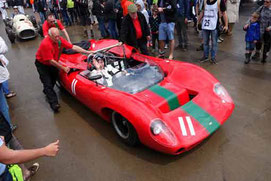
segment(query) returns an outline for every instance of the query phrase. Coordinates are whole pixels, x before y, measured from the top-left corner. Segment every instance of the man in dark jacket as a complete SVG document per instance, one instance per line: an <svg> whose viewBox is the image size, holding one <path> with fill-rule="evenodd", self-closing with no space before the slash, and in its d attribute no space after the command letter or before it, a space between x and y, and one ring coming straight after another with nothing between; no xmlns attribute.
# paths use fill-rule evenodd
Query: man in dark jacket
<svg viewBox="0 0 271 181"><path fill-rule="evenodd" d="M169 59L171 59L173 58L174 42L174 31L176 18L177 8L177 4L176 0L159 0L158 3L158 10L161 18L161 22L159 26L159 40L160 48L159 57L164 58L164 53L165 55L164 48L164 47L166 39L168 39L170 44L170 48Z"/></svg>
<svg viewBox="0 0 271 181"><path fill-rule="evenodd" d="M134 4L132 4L128 6L128 15L125 16L122 23L120 37L121 41L129 45L140 49L142 54L148 55L147 44L147 40L150 40L150 32L149 27L143 14L139 12L137 12L137 6Z"/></svg>
<svg viewBox="0 0 271 181"><path fill-rule="evenodd" d="M36 0L34 1L37 12L39 13L42 24L43 24L46 18L46 9L47 11L46 4L46 0Z"/></svg>
<svg viewBox="0 0 271 181"><path fill-rule="evenodd" d="M67 0L59 0L60 4L60 11L62 15L63 19L64 23L65 21L65 26L71 26L71 21L69 16L67 12Z"/></svg>
<svg viewBox="0 0 271 181"><path fill-rule="evenodd" d="M93 7L92 12L94 16L95 14L98 22L99 29L101 33L102 38L106 38L108 37L108 33L107 29L105 25L105 13L104 15L105 7L105 0L94 0L93 3Z"/></svg>
<svg viewBox="0 0 271 181"><path fill-rule="evenodd" d="M116 27L116 24L117 12L115 8L115 4L114 0L107 0L105 4L104 12L106 19L107 17L108 22L108 26L109 32L111 36L111 38L116 39L118 38Z"/></svg>

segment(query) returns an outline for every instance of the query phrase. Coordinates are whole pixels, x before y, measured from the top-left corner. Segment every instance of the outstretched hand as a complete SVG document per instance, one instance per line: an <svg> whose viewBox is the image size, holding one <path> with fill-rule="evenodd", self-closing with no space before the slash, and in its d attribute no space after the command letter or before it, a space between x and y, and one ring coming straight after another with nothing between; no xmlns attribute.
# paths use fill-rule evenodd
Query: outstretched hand
<svg viewBox="0 0 271 181"><path fill-rule="evenodd" d="M44 148L45 152L45 156L49 156L52 157L56 156L59 150L59 140L56 140L58 141L52 143L45 147Z"/></svg>

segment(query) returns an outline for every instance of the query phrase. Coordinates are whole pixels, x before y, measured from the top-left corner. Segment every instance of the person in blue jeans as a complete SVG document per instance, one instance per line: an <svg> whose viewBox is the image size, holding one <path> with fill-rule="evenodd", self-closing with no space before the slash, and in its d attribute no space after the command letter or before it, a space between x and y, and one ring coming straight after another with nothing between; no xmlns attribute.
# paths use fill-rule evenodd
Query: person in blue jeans
<svg viewBox="0 0 271 181"><path fill-rule="evenodd" d="M211 37L211 45L212 43L211 52L211 63L216 64L216 55L218 47L217 42L218 36L219 18L219 14L222 14L225 24L224 28L223 26L223 31L227 33L228 27L228 20L226 12L226 6L224 1L222 0L206 0L208 1L204 1L203 7L198 20L198 24L202 24L202 31L204 44L203 49L204 47L204 55L200 60L200 62L204 62L208 61L209 57L209 45L210 35Z"/></svg>
<svg viewBox="0 0 271 181"><path fill-rule="evenodd" d="M105 17L107 17L108 23L108 28L111 38L116 39L118 38L118 35L116 27L116 21L117 15L116 11L115 4L114 0L108 0L108 2L107 0L105 4L104 11Z"/></svg>
<svg viewBox="0 0 271 181"><path fill-rule="evenodd" d="M12 130L16 129L16 126L11 123L11 121L9 113L9 107L6 100L5 96L3 92L3 86L4 85L0 84L0 111L8 122Z"/></svg>
<svg viewBox="0 0 271 181"><path fill-rule="evenodd" d="M9 114L9 108L6 100L5 95L2 88L7 89L7 82L9 78L9 73L6 67L6 65L8 62L8 61L3 54L7 52L7 47L3 39L0 36L0 53L2 53L0 56L0 111L8 122L12 130L16 129L16 126L13 126L11 122L11 120ZM3 88L3 84L4 82L4 86Z"/></svg>
<svg viewBox="0 0 271 181"><path fill-rule="evenodd" d="M159 0L158 3L158 10L161 20L161 22L159 26L159 46L160 44L159 58L165 58L165 53L164 49L165 47L165 43L168 38L169 41L169 59L173 59L174 58L173 53L174 55L174 48L175 44L174 37L175 24L177 17L176 19L177 7L177 1L175 0Z"/></svg>
<svg viewBox="0 0 271 181"><path fill-rule="evenodd" d="M10 98L16 96L16 93L15 92L10 90L9 87L8 80L7 80L3 82L2 83L2 88L6 98ZM0 54L0 61L2 61L2 63L6 66L8 65L9 61L5 56L6 55Z"/></svg>
<svg viewBox="0 0 271 181"><path fill-rule="evenodd" d="M104 15L105 7L105 1L103 0L94 0L93 3L93 7L92 12L94 16L95 14L98 22L99 29L101 33L102 38L106 38L108 37L108 33L107 29L105 25L105 13Z"/></svg>
<svg viewBox="0 0 271 181"><path fill-rule="evenodd" d="M246 32L245 40L246 42L246 53L245 55L246 59L244 63L247 64L250 62L251 55L255 47L255 45L260 39L260 25L258 20L259 20L260 15L258 13L254 12L251 16L249 26L245 26L244 29Z"/></svg>
<svg viewBox="0 0 271 181"><path fill-rule="evenodd" d="M6 98L11 98L17 95L16 94L15 92L10 90L9 88L8 81L6 81L2 83L2 88Z"/></svg>

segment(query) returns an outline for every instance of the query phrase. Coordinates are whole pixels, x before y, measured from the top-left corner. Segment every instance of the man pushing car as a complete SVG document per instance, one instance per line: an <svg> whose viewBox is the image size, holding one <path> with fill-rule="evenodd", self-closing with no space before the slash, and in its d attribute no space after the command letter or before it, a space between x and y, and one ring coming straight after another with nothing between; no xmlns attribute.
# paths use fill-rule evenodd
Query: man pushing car
<svg viewBox="0 0 271 181"><path fill-rule="evenodd" d="M42 41L40 45L36 54L36 59L35 64L41 81L43 85L43 91L50 105L50 106L54 112L58 112L60 105L59 105L57 96L54 90L54 86L56 82L56 80L58 76L58 70L63 71L67 73L70 71L70 68L62 65L58 62L63 48L70 49L71 49L77 52L82 53L89 54L93 52L86 50L85 50L78 46L74 45L73 45L59 35L59 30L54 27L49 29L48 34Z"/></svg>
<svg viewBox="0 0 271 181"><path fill-rule="evenodd" d="M67 41L71 43L70 38L65 28L60 21L60 20L55 19L55 17L53 13L49 12L46 15L47 19L44 22L42 27L43 31L43 33L44 37L48 36L48 32L50 28L54 27L62 31L65 36Z"/></svg>

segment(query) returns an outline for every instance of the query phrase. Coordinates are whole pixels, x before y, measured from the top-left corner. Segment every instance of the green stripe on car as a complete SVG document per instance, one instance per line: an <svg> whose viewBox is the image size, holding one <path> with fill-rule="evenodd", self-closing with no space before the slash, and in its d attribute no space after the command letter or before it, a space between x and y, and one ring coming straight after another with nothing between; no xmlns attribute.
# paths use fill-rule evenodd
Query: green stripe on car
<svg viewBox="0 0 271 181"><path fill-rule="evenodd" d="M196 104L191 101L181 107L182 109L193 117L211 134L216 130L218 129L220 125L217 120L213 117L211 115Z"/></svg>
<svg viewBox="0 0 271 181"><path fill-rule="evenodd" d="M167 100L168 104L170 108L170 110L173 110L179 107L180 107L180 106L177 95L169 90L165 88L158 85L155 85L148 89L151 91Z"/></svg>

